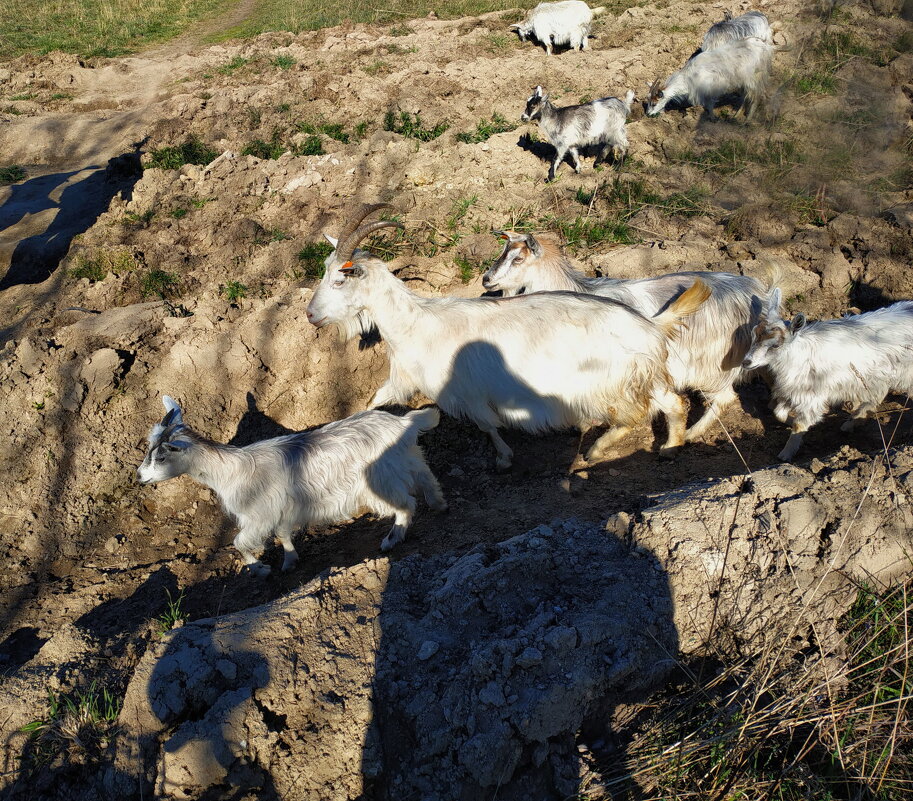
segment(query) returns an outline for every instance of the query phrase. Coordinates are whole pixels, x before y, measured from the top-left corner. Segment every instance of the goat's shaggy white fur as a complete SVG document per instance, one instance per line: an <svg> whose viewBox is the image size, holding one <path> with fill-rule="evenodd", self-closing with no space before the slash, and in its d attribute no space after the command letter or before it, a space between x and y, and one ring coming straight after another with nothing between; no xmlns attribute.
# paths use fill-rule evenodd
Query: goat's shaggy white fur
<svg viewBox="0 0 913 801"><path fill-rule="evenodd" d="M557 241L550 235L531 235L509 231L498 233L506 239L504 251L483 276L483 285L491 291L501 290L505 296L544 291L571 291L597 295L625 303L650 318L663 310L698 278L710 287L712 295L688 320L680 334L669 343L667 369L676 391L695 390L702 391L709 401L705 414L686 432L686 441L698 440L718 418L723 409L736 399L734 384L744 377L741 362L750 344L751 328L758 321L766 291L760 282L750 277L715 272L680 272L652 278L629 280L604 277L589 278L573 268Z"/></svg>
<svg viewBox="0 0 913 801"><path fill-rule="evenodd" d="M590 8L581 0L562 0L558 2L549 2L541 3L534 8L523 22L511 26L509 30L517 32L522 42L532 36L545 47L547 55L552 55L553 46L568 46L573 49L584 50L588 48L588 42L593 16L603 12L604 8Z"/></svg>
<svg viewBox="0 0 913 801"><path fill-rule="evenodd" d="M440 488L416 442L420 434L436 426L440 418L437 409L414 410L401 418L382 411L365 411L309 431L282 436L239 447L215 443L201 437L184 424L180 408L169 396L163 396L167 415L149 431L149 450L137 473L141 483L153 483L185 474L214 490L226 512L238 521L239 533L233 542L252 571L265 574L270 570L254 556L273 535L281 540L285 553L283 571L292 568L298 558L291 539L294 532L307 525L343 521L365 508L380 517L394 516L396 522L380 546L385 551L404 539L415 510L415 493L420 491L433 509L446 509Z"/></svg>
<svg viewBox="0 0 913 801"><path fill-rule="evenodd" d="M327 258L327 270L308 306L308 319L317 327L337 322L349 334L375 325L386 343L390 362L390 377L374 396L371 406L406 402L419 390L451 415L472 420L490 436L498 454L498 467L509 467L513 453L496 430L505 424L532 432L571 427L586 429L595 423L613 423L617 427L603 435L586 456L591 461L602 457L606 449L654 410L663 410L669 421L668 447L681 445L685 424L683 400L672 391L666 368L666 340L679 327L682 317L697 308L710 292L700 283L652 321L622 304L610 300L567 293L540 294L506 299L429 298L417 296L389 272L384 262L358 250L351 260L340 264L333 253Z"/></svg>
<svg viewBox="0 0 913 801"><path fill-rule="evenodd" d="M781 292L775 288L769 296L764 316L753 332L753 343L744 361L747 368L767 367L774 380L775 415L783 422L792 421L792 433L778 458L788 462L794 457L802 444L804 432L820 421L831 407L846 403L854 408L853 417L842 426L844 431L852 430L855 419L866 418L890 392L913 394L913 301L903 301L888 307L854 316L805 324L804 315L798 315L788 324L780 315Z"/></svg>
<svg viewBox="0 0 913 801"><path fill-rule="evenodd" d="M773 36L773 30L766 16L761 12L753 10L739 16L725 19L712 25L703 38L700 51L706 52L717 48L725 44L755 36L770 45L774 45Z"/></svg>
<svg viewBox="0 0 913 801"><path fill-rule="evenodd" d="M628 143L625 127L635 95L633 91L629 91L623 100L616 97L609 97L574 106L554 107L540 85L536 86L521 117L522 121L537 121L540 127L556 150L556 154L548 174L548 181L554 180L556 171L568 151L573 158L575 172L580 173L579 148L599 145L600 151L595 162L607 160L610 155L620 159L627 153Z"/></svg>
<svg viewBox="0 0 913 801"><path fill-rule="evenodd" d="M660 86L658 81L651 86L646 112L650 116L657 116L673 100L684 101L693 106L702 106L709 116L713 116L717 103L725 96L738 94L743 97L743 107L748 118L752 116L764 93L770 73L774 47L758 38L752 37L720 45L709 51L698 53Z"/></svg>

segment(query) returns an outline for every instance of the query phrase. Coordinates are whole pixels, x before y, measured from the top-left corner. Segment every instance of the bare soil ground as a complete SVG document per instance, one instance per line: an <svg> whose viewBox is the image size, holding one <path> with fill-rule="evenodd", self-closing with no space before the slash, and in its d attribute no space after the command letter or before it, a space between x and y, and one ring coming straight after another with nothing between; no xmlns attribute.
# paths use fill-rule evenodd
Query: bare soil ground
<svg viewBox="0 0 913 801"><path fill-rule="evenodd" d="M869 55L851 55L835 68L835 94L801 93L795 78L813 71L821 22L802 3L770 2L764 9L781 23L794 49L779 55L766 119L746 126L731 115L712 122L693 109L647 120L638 108L629 123L630 159L622 166L575 174L566 163L556 184L544 184L549 148L520 127L469 144L455 138L500 114L513 125L532 86L543 84L561 105L645 86L686 59L722 8L672 0L603 16L590 50L551 57L508 36L509 12L455 21L415 20L402 29L356 26L200 48L197 34L140 56L86 63L65 55L19 60L0 72L0 93L33 96L0 109L0 154L30 170L26 181L0 189L0 397L0 550L0 670L31 687L3 735L37 714L45 690L84 686L94 678L121 692L156 634L155 619L180 590L190 620L234 613L280 598L328 569L350 568L376 556L385 525L368 517L299 535L300 563L293 572L261 581L240 575L229 542L234 533L207 491L184 478L155 488L137 486L134 477L148 427L161 415L161 393L180 398L189 424L214 439L238 443L313 426L361 409L385 375L384 344L363 349L308 326L303 312L313 284L301 248L342 226L347 210L360 202L389 201L404 218L406 235L374 240L416 292L481 295L480 271L499 251L490 229L523 226L564 231L583 269L625 277L656 275L676 269L715 269L778 278L792 309L827 317L913 296L910 161L913 55L890 48L908 22L850 3L832 28L873 42ZM645 429L624 444L615 461L569 475L580 442L573 432L535 438L508 431L517 466L509 474L495 474L489 443L473 426L448 419L423 439L428 458L452 506L446 517L422 513L391 560L456 553L500 541L557 518L599 523L619 511L637 513L648 496L700 479L738 474L773 464L787 433L766 411L767 389L753 383L711 436L667 463L654 452L662 432ZM845 442L865 454L910 442L910 422L889 402L883 420L844 436L836 414L809 434L799 463L830 456ZM183 143L191 134L221 155L209 165L141 170L153 150ZM427 142L384 129L387 112L429 128L447 122L447 131ZM592 224L623 213L630 245L599 239ZM257 140L278 158L241 154ZM324 153L297 156L315 136ZM244 298L229 301L230 281L244 285ZM61 630L52 659L41 649ZM275 548L265 560L279 568Z"/></svg>

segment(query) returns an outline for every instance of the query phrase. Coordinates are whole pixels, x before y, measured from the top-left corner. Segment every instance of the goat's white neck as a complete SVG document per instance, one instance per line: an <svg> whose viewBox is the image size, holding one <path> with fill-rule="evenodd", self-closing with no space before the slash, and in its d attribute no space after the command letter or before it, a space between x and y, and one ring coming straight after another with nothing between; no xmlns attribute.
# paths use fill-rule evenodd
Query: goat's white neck
<svg viewBox="0 0 913 801"><path fill-rule="evenodd" d="M229 505L232 488L249 473L250 460L243 457L244 449L224 444L196 442L190 454L190 466L187 473L190 477L213 490L224 504Z"/></svg>
<svg viewBox="0 0 913 801"><path fill-rule="evenodd" d="M416 325L420 321L422 301L426 300L414 294L400 280L390 273L384 265L375 270L371 278L375 285L367 295L365 311L377 328L382 338L393 348L397 343L410 338Z"/></svg>

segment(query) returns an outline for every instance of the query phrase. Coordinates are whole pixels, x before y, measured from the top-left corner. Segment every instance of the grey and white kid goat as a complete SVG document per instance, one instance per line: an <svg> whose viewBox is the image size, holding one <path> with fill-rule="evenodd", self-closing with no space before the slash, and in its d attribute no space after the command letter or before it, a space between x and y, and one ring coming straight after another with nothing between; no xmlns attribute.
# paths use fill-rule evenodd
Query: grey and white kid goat
<svg viewBox="0 0 913 801"><path fill-rule="evenodd" d="M676 391L700 390L708 401L705 413L685 434L686 441L698 440L718 418L724 408L737 399L733 385L743 378L742 359L750 344L751 330L759 318L766 292L761 283L750 277L718 272L680 272L652 278L629 280L604 277L590 278L575 270L554 237L505 231L494 233L506 240L503 252L483 276L483 286L492 291L501 290L505 296L544 291L568 291L599 295L624 303L650 318L660 313L698 278L711 289L711 296L687 321L681 332L668 345L667 369Z"/></svg>
<svg viewBox="0 0 913 801"><path fill-rule="evenodd" d="M751 118L765 91L771 70L773 53L777 48L758 38L752 37L723 44L695 55L680 69L663 82L659 78L650 85L646 110L647 116L657 116L673 101L693 106L702 106L710 117L714 117L716 105L727 96L738 95L742 97L742 106L747 118Z"/></svg>
<svg viewBox="0 0 913 801"><path fill-rule="evenodd" d="M625 126L635 94L630 90L623 100L616 97L609 97L574 106L555 107L540 86L536 86L527 101L526 108L521 117L521 121L536 121L557 152L548 174L548 181L554 180L556 171L567 153L573 158L575 172L580 173L579 148L598 145L601 149L594 165L607 160L610 155L621 160L627 152L628 144Z"/></svg>
<svg viewBox="0 0 913 801"><path fill-rule="evenodd" d="M402 226L388 220L355 227L378 206L366 206L340 237L334 252L326 259L326 271L307 308L308 319L318 328L334 323L350 336L376 326L387 346L391 374L370 402L372 406L407 402L420 391L451 415L475 422L493 440L499 468L510 467L513 452L498 434L499 426L516 426L532 433L574 427L584 430L601 423L616 426L597 440L586 457L590 462L604 457L608 448L656 410L665 413L668 423L667 449L682 445L686 422L683 399L673 391L666 367L667 343L682 323L709 296L709 289L698 281L652 320L623 304L607 299L569 293L543 293L506 299L486 298L423 297L412 293L379 259L355 247L379 225Z"/></svg>
<svg viewBox="0 0 913 801"><path fill-rule="evenodd" d="M510 30L517 33L522 41L526 41L531 36L544 46L547 55L552 55L553 46L567 46L576 50L587 50L593 16L603 13L605 9L601 7L591 9L581 0L562 0L558 2L545 2L536 6L522 23L511 25Z"/></svg>
<svg viewBox="0 0 913 801"><path fill-rule="evenodd" d="M789 323L780 316L781 291L777 288L770 293L763 316L753 331L752 345L744 360L747 370L767 366L773 380L774 413L781 422L791 421L792 432L779 458L787 462L794 458L802 443L804 432L821 420L830 408L846 403L853 407L853 417L842 425L842 430L850 432L856 419L862 419L874 411L890 392L913 394L913 301L903 301L884 308L854 316L806 324L804 315L798 314Z"/></svg>
<svg viewBox="0 0 913 801"><path fill-rule="evenodd" d="M380 517L394 516L395 523L380 546L385 552L404 539L415 510L415 493L421 492L431 509L444 510L447 505L416 441L419 435L435 427L440 419L437 409L416 410L400 417L381 411L365 411L309 431L282 436L239 447L215 443L197 434L184 424L181 409L168 395L162 397L167 414L151 428L148 439L148 452L137 473L141 484L155 483L185 474L214 490L225 511L237 521L240 530L233 542L249 569L264 576L270 570L255 557L271 537L279 537L285 551L282 570L291 569L299 559L291 539L294 532L308 525L340 522L366 509Z"/></svg>

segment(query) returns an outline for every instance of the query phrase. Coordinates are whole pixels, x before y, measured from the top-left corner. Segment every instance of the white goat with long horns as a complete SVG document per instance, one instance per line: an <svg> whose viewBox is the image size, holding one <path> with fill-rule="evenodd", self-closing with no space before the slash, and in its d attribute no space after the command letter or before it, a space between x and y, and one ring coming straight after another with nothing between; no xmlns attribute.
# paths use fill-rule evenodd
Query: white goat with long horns
<svg viewBox="0 0 913 801"><path fill-rule="evenodd" d="M295 531L308 525L338 522L366 509L380 517L394 516L395 522L380 546L384 552L403 540L415 510L415 494L420 491L431 508L440 511L448 507L416 441L419 435L437 426L440 414L433 408L415 411L400 417L381 411L365 411L309 431L282 436L238 447L208 441L184 424L180 406L166 394L162 399L166 410L164 418L153 426L148 437L148 451L137 473L141 484L159 482L185 474L214 490L227 513L237 520L240 529L234 543L249 570L265 576L271 570L254 556L272 536L279 537L284 549L283 571L291 569L299 559L291 538Z"/></svg>
<svg viewBox="0 0 913 801"><path fill-rule="evenodd" d="M767 293L762 284L751 277L715 272L680 272L652 278L629 280L604 277L590 278L575 270L554 237L497 230L496 235L506 240L503 252L483 276L483 285L490 291L501 291L505 296L546 291L568 291L592 294L622 302L651 318L660 313L698 278L711 289L711 296L688 320L682 331L668 346L667 370L677 391L700 390L709 402L703 416L686 432L685 441L694 441L702 437L726 407L737 399L733 386L745 376L741 363L750 343L751 329L758 319Z"/></svg>
<svg viewBox="0 0 913 801"><path fill-rule="evenodd" d="M390 273L384 262L355 247L373 230L384 225L401 227L400 223L381 221L357 227L377 206L365 206L347 227L326 263L326 272L308 305L307 318L318 328L336 322L349 336L375 325L386 343L390 362L390 377L370 401L372 406L406 402L419 390L452 416L470 419L492 438L499 468L510 467L513 453L497 432L500 426L515 426L531 432L573 427L586 430L595 422L615 425L593 445L586 458L591 462L603 458L608 448L656 410L665 413L668 423L667 449L682 445L685 427L684 402L672 389L666 366L668 340L675 335L684 317L697 309L710 293L700 280L651 320L623 304L607 299L568 293L545 293L506 299L480 298L429 298L416 295Z"/></svg>

